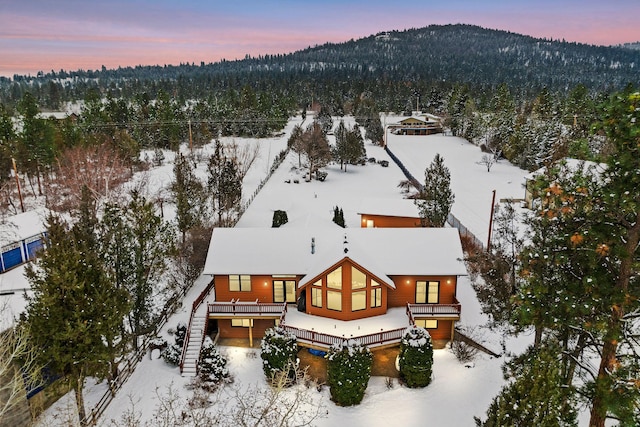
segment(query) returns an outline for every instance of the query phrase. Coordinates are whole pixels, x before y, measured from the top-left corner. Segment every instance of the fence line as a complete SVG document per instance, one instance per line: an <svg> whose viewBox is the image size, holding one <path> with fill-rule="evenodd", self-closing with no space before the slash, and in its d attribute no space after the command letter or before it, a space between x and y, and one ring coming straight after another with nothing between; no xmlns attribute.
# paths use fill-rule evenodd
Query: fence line
<svg viewBox="0 0 640 427"><path fill-rule="evenodd" d="M283 150L275 157L272 165L266 177L261 180L258 186L254 191L247 201L241 204L240 208L238 210L238 214L235 218L230 225L231 227L235 226L243 214L264 186L281 164L287 156L289 152L289 146Z"/></svg>
<svg viewBox="0 0 640 427"><path fill-rule="evenodd" d="M485 249L485 245L466 227L462 224L460 220L451 213L448 213L447 222L451 227L458 229L460 235L472 240L476 246ZM425 188L409 171L395 154L391 152L387 145L384 149L391 158L401 170L409 182L420 192Z"/></svg>
<svg viewBox="0 0 640 427"><path fill-rule="evenodd" d="M143 342L135 351L127 356L124 361L124 367L120 368L123 362L120 362L118 375L114 382L109 384L109 388L95 406L91 410L84 420L87 425L95 425L100 417L115 397L115 395L132 375L137 365L142 359L147 352L150 344L153 339L167 322L169 318L182 304L182 300L185 296L190 286L174 294L160 316L155 325L152 333L145 335Z"/></svg>

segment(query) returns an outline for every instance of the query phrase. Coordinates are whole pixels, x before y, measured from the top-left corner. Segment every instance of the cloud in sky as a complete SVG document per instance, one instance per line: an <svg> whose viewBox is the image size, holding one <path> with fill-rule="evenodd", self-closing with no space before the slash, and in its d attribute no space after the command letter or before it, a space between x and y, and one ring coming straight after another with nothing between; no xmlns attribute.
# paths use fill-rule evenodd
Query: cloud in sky
<svg viewBox="0 0 640 427"><path fill-rule="evenodd" d="M584 1L516 0L424 2L398 3L376 0L330 0L302 3L290 0L270 1L266 0L220 1L115 0L104 2L89 2L81 0L32 0L0 0L0 75L34 73L38 71L88 69L145 64L170 64L242 58L246 55L286 53L325 42L338 42L365 37L380 31L423 27L432 24L465 23L541 37L603 45L640 41L637 19L640 14L640 2L636 0Z"/></svg>

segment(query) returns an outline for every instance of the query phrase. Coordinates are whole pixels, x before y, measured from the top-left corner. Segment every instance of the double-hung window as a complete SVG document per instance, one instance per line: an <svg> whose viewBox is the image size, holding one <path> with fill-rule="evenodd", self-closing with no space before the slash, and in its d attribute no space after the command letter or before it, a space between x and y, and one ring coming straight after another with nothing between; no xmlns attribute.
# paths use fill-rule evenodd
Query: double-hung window
<svg viewBox="0 0 640 427"><path fill-rule="evenodd" d="M416 281L416 303L424 303L437 304L439 301L439 281Z"/></svg>
<svg viewBox="0 0 640 427"><path fill-rule="evenodd" d="M251 291L251 275L229 275L229 290L236 292L238 291L247 292Z"/></svg>

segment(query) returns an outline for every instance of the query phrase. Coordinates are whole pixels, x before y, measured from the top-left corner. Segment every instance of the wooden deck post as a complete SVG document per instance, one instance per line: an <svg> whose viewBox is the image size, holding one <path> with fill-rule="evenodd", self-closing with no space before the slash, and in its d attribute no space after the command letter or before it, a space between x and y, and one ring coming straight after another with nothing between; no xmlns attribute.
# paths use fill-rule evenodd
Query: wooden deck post
<svg viewBox="0 0 640 427"><path fill-rule="evenodd" d="M249 337L250 347L253 348L253 336L252 332L253 324L253 319L249 319Z"/></svg>

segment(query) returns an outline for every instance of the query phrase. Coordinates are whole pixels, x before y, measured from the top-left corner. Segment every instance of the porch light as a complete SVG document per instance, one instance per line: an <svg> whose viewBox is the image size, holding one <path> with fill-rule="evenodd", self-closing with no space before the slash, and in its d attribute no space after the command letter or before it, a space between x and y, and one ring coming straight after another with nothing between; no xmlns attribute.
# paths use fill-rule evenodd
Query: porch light
<svg viewBox="0 0 640 427"><path fill-rule="evenodd" d="M451 279L448 279L447 282L447 284L451 284Z"/></svg>

